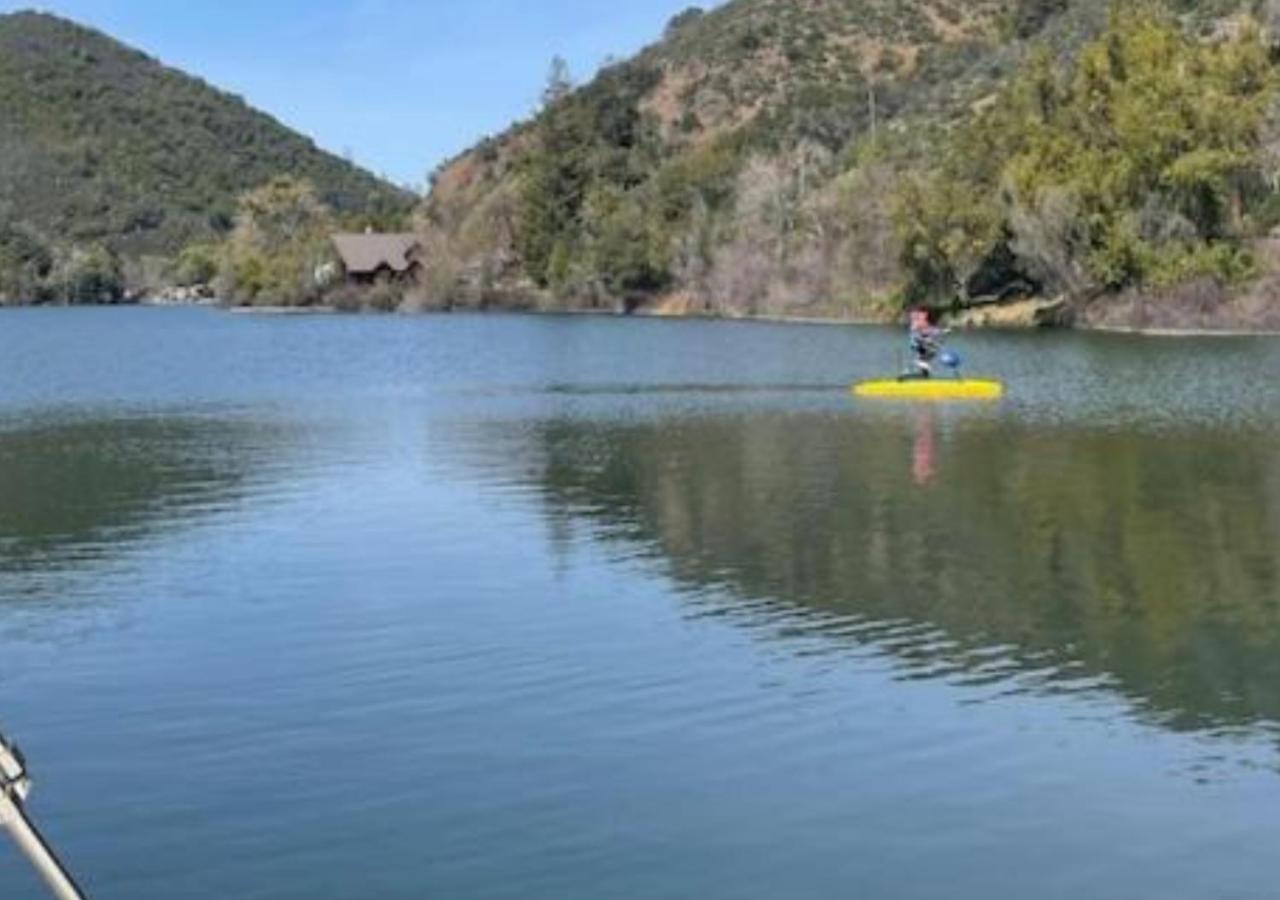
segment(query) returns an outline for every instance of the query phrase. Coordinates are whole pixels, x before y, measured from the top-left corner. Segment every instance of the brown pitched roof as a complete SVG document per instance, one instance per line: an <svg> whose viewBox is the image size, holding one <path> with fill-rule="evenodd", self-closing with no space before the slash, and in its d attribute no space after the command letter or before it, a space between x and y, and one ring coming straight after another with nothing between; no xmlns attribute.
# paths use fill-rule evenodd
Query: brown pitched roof
<svg viewBox="0 0 1280 900"><path fill-rule="evenodd" d="M355 274L370 274L384 266L396 273L402 273L408 270L414 262L409 257L418 246L417 236L410 233L397 233L379 234L365 233L361 234L334 234L331 239L348 273Z"/></svg>

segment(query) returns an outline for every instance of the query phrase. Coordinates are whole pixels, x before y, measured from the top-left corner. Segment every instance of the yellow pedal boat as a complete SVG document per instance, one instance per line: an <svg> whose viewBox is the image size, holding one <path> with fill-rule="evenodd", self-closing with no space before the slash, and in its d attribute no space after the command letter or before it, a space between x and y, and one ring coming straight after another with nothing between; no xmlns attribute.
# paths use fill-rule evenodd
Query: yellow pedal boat
<svg viewBox="0 0 1280 900"><path fill-rule="evenodd" d="M1001 398L1005 392L1002 382L980 379L940 378L906 378L866 381L853 385L853 393L859 397L868 398L914 400L993 400Z"/></svg>

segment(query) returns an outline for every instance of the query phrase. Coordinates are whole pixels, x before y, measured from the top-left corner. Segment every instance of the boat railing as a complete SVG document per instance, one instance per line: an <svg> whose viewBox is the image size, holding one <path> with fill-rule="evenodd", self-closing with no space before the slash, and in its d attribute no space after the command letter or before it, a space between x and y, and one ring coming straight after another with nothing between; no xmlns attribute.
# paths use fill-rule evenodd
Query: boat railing
<svg viewBox="0 0 1280 900"><path fill-rule="evenodd" d="M32 787L25 760L19 749L0 733L0 826L8 830L18 846L47 884L57 900L85 900L86 896L76 883L49 843L31 821L25 806Z"/></svg>

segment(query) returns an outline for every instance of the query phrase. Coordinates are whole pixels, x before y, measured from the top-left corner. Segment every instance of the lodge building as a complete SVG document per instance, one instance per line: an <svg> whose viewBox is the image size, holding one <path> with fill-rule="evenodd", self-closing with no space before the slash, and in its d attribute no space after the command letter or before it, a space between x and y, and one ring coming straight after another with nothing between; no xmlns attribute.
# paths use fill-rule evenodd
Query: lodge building
<svg viewBox="0 0 1280 900"><path fill-rule="evenodd" d="M416 235L409 233L343 233L331 235L331 240L341 265L345 279L349 284L370 285L382 282L401 282L411 280L418 272L422 265L419 257L420 243Z"/></svg>

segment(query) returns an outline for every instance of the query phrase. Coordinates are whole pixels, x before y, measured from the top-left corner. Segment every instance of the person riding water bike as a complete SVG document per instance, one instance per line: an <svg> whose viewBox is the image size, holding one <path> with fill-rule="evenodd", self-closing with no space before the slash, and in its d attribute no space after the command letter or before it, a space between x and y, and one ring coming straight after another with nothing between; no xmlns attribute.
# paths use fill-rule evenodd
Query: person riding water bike
<svg viewBox="0 0 1280 900"><path fill-rule="evenodd" d="M912 356L912 369L906 373L907 377L930 378L933 373L933 365L941 353L945 337L949 332L937 327L932 323L929 311L923 308L918 308L911 311L909 319L909 344Z"/></svg>

